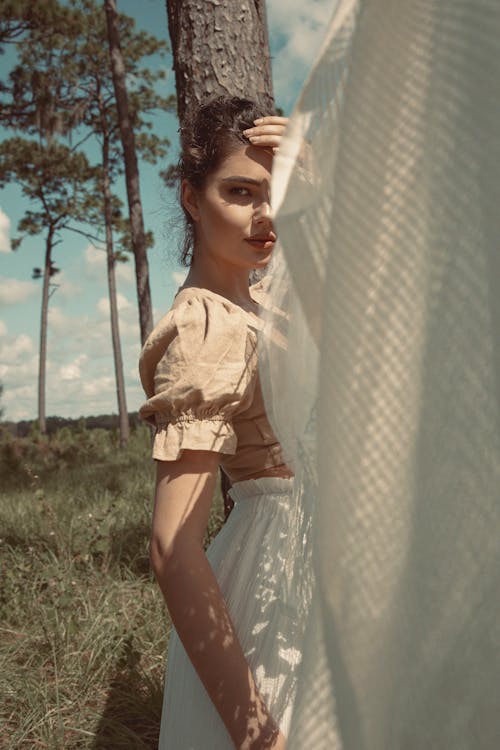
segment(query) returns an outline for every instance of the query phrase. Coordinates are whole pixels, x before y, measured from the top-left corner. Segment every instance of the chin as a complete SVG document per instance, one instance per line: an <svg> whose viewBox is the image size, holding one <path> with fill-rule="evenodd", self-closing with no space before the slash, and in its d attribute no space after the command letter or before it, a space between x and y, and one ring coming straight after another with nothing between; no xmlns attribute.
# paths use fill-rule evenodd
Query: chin
<svg viewBox="0 0 500 750"><path fill-rule="evenodd" d="M267 256L262 259L263 260L255 261L252 265L252 270L256 270L265 268L270 263L271 257L272 256Z"/></svg>
<svg viewBox="0 0 500 750"><path fill-rule="evenodd" d="M270 263L273 253L274 248L267 253L268 254L263 254L253 260L252 268L257 269L261 269L266 267Z"/></svg>

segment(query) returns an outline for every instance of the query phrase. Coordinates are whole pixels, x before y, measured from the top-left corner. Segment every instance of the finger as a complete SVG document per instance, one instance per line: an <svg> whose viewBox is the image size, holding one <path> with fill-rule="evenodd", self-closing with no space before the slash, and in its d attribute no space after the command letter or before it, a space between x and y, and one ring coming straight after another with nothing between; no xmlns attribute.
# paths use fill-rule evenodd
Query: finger
<svg viewBox="0 0 500 750"><path fill-rule="evenodd" d="M289 123L289 118L281 116L275 115L271 115L264 117L255 119L254 122L255 125L265 124L269 123L274 124L280 124L285 126Z"/></svg>
<svg viewBox="0 0 500 750"><path fill-rule="evenodd" d="M247 137L253 136L268 135L283 135L285 131L285 127L281 125L266 125L247 129L242 133Z"/></svg>
<svg viewBox="0 0 500 750"><path fill-rule="evenodd" d="M269 147L278 147L282 140L281 136L275 135L265 135L260 136L250 136L249 139L251 144L260 146Z"/></svg>

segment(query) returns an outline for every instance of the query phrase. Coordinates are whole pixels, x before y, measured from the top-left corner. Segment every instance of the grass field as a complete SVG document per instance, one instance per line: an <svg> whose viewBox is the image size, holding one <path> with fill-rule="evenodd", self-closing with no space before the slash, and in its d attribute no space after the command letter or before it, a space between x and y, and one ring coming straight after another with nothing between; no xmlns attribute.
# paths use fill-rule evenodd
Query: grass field
<svg viewBox="0 0 500 750"><path fill-rule="evenodd" d="M0 502L0 693L2 697L0 747L11 750L62 749L131 750L157 747L169 622L161 595L149 571L148 544L155 467L150 458L150 434L145 426L133 431L127 450L119 451L117 436L107 431L64 428L48 440L35 435L21 440L0 434L1 497ZM216 533L222 521L222 504L219 494L214 501L207 541Z"/></svg>

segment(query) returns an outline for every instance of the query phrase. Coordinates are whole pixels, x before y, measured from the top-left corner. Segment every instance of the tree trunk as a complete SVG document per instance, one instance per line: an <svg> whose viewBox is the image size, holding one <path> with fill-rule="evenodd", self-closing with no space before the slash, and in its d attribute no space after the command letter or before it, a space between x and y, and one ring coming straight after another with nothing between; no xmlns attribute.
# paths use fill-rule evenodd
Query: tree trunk
<svg viewBox="0 0 500 750"><path fill-rule="evenodd" d="M134 134L130 119L126 83L126 71L120 46L119 19L115 0L104 0L106 15L113 82L118 114L120 132L124 156L126 184L131 230L131 236L135 262L136 283L138 300L141 342L143 345L153 326L153 322L146 240L140 191L139 176Z"/></svg>
<svg viewBox="0 0 500 750"><path fill-rule="evenodd" d="M205 0L204 4L197 0L167 0L168 25L173 54L179 119L181 124L194 108L202 101L214 96L222 94L253 98L270 111L274 106L271 69L265 6L265 0Z"/></svg>
<svg viewBox="0 0 500 750"><path fill-rule="evenodd" d="M104 133L102 150L103 156L103 196L106 242L107 272L110 308L110 318L115 371L119 420L120 442L121 447L125 446L129 437L129 423L127 410L119 327L119 323L117 303L112 227L112 202L109 171L109 145L108 136Z"/></svg>
<svg viewBox="0 0 500 750"><path fill-rule="evenodd" d="M40 330L39 354L38 395L38 415L39 429L42 434L46 434L47 430L46 423L46 373L47 339L48 311L51 270L51 255L53 246L54 234L54 230L53 226L49 225L46 240L46 247L44 265L42 296Z"/></svg>

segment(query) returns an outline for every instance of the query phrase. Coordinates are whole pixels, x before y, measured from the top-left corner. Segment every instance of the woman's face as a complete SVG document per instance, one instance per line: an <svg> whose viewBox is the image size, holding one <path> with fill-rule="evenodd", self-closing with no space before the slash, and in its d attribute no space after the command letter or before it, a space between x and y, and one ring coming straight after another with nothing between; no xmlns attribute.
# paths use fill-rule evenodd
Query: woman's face
<svg viewBox="0 0 500 750"><path fill-rule="evenodd" d="M207 254L219 264L248 269L265 267L269 261L276 238L271 219L270 196L270 186L273 151L258 146L240 145L207 178L204 190L195 193L188 184L183 187L184 203L195 221L196 253Z"/></svg>

